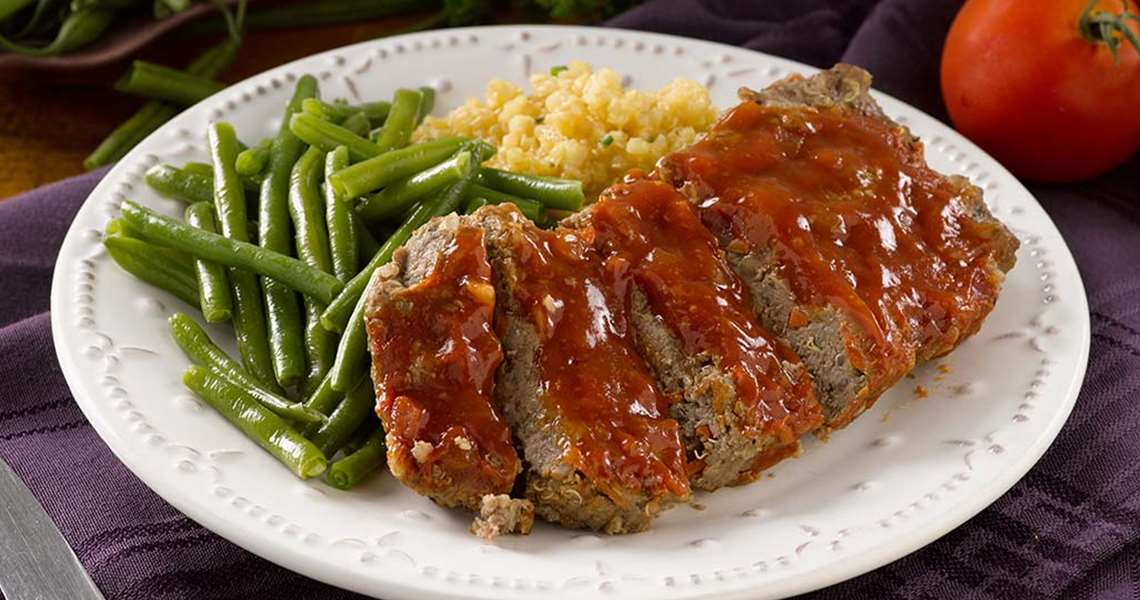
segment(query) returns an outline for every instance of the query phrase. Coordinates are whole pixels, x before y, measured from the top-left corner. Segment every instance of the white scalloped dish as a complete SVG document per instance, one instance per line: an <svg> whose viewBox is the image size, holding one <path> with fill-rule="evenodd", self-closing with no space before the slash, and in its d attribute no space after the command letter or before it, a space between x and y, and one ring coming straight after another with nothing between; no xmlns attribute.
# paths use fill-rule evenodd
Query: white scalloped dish
<svg viewBox="0 0 1140 600"><path fill-rule="evenodd" d="M232 86L181 114L142 143L112 170L82 206L61 248L52 289L52 327L59 359L75 398L100 435L123 462L163 498L209 529L273 562L322 581L382 598L606 597L625 598L770 598L806 592L874 569L928 544L989 505L1027 472L1053 440L1073 407L1085 370L1089 344L1088 306L1077 269L1058 231L1029 192L996 162L942 123L892 98L875 94L885 111L925 141L928 162L939 171L966 175L983 188L991 209L1023 242L996 307L980 332L949 356L921 367L880 399L873 409L825 443L809 439L802 457L781 463L758 483L697 496L697 505L668 510L646 533L611 537L539 524L531 536L501 538L491 545L467 533L470 515L437 507L385 475L347 493L315 481L300 482L180 386L186 359L166 334L166 316L187 308L174 298L125 274L103 253L99 233L126 197L168 214L179 214L182 205L148 191L141 176L153 164L207 159L203 136L210 119L230 120L244 140L259 139L273 133L294 79L303 72L318 75L325 97L385 98L398 86L432 85L438 89L436 115L453 108L497 77L524 83L527 74L578 58L629 75L633 87L652 90L681 75L707 84L718 107L732 106L739 85L757 88L792 72L812 73L811 67L728 46L639 32L565 27L504 27L445 30L368 42L299 60ZM230 333L220 326L210 333L232 350Z"/></svg>

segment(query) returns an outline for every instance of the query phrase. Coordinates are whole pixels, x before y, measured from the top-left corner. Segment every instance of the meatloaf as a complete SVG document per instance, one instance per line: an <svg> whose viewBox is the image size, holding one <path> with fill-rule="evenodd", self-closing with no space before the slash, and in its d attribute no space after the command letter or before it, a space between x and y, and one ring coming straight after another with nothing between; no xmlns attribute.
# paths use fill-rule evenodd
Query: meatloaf
<svg viewBox="0 0 1140 600"><path fill-rule="evenodd" d="M389 469L403 484L445 506L460 506L479 511L485 495L509 493L522 466L512 443L511 431L492 404L493 377L503 358L500 345L492 327L495 296L481 228L453 215L437 219L417 231L404 248L396 251L391 262L376 272L367 292L366 317L378 414L385 429Z"/></svg>
<svg viewBox="0 0 1140 600"><path fill-rule="evenodd" d="M495 326L506 355L496 378L495 403L513 429L526 461L525 494L542 518L570 527L584 527L616 534L644 530L660 510L690 494L678 424L668 417L668 400L657 387L652 373L638 355L621 301L613 295L612 281L588 243L571 230L540 230L510 205L486 206L472 216L484 225L489 259L493 268L497 298Z"/></svg>
<svg viewBox="0 0 1140 600"><path fill-rule="evenodd" d="M658 174L684 192L699 207L701 218L725 250L730 265L747 285L760 322L790 344L812 375L828 429L845 426L918 362L947 353L978 328L995 303L1005 273L1013 266L1018 240L988 212L979 189L962 177L939 175L925 164L922 144L904 127L888 119L869 94L870 75L857 67L841 65L811 77L791 76L761 91L741 90L743 103L727 112L699 143L661 159Z"/></svg>
<svg viewBox="0 0 1140 600"><path fill-rule="evenodd" d="M798 450L798 438L821 423L821 411L799 357L756 322L748 292L726 263L714 237L702 225L693 205L665 182L633 176L609 188L595 205L562 222L590 241L616 282L615 291L624 297L638 349L652 367L663 391L674 396L669 413L679 422L688 457L692 486L707 490L750 481L761 468Z"/></svg>
<svg viewBox="0 0 1140 600"><path fill-rule="evenodd" d="M534 516L534 507L531 501L511 498L506 494L500 495L488 495L483 497L479 513L470 527L470 531L477 536L487 541L491 541L499 536L509 534L529 534L533 526Z"/></svg>

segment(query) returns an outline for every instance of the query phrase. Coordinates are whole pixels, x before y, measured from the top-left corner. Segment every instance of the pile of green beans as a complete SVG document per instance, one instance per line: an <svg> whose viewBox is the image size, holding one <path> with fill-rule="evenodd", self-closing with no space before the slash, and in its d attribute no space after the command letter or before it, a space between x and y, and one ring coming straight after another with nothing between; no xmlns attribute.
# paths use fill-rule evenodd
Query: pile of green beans
<svg viewBox="0 0 1140 600"><path fill-rule="evenodd" d="M434 92L427 88L397 90L390 101L351 104L321 100L316 78L301 76L282 114L282 126L271 138L246 146L227 122L212 122L206 132L211 162L153 166L144 179L158 194L185 202L185 222L124 199L120 216L109 224L103 241L111 257L129 272L200 310L204 321L232 325L241 361L233 359L212 342L203 327L188 314L176 313L170 320L171 335L193 364L184 372L184 385L301 478L327 473L329 484L345 490L353 487L384 464L384 432L374 413L376 399L368 367L364 292L372 275L429 219L490 204L513 203L522 214L542 225L548 211L574 211L582 206L581 186L576 182L517 174L482 166L496 151L484 141L448 137L411 145L412 133L434 103ZM390 232L378 241L373 230Z"/></svg>

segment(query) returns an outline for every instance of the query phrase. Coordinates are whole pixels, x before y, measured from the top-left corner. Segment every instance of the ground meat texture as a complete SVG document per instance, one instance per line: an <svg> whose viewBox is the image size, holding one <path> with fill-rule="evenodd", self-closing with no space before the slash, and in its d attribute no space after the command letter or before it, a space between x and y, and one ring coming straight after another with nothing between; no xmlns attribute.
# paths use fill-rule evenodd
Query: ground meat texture
<svg viewBox="0 0 1140 600"><path fill-rule="evenodd" d="M623 303L613 296L604 266L586 243L568 230L547 231L537 228L508 205L481 208L474 216L483 222L496 284L496 327L506 355L497 377L495 401L512 428L527 461L525 494L542 518L570 527L585 527L613 533L643 530L663 507L690 495L678 422L667 417L668 402L635 348Z"/></svg>
<svg viewBox="0 0 1140 600"><path fill-rule="evenodd" d="M799 436L819 425L822 417L810 380L795 353L756 321L748 291L724 260L715 238L703 227L694 207L667 183L633 176L608 188L597 203L562 224L575 228L583 239L590 239L617 285L615 292L626 300L638 348L654 370L663 390L675 396L669 413L678 420L689 457L689 469L693 487L710 490L751 480L772 458L796 453Z"/></svg>
<svg viewBox="0 0 1140 600"><path fill-rule="evenodd" d="M810 78L792 77L759 92L742 91L745 102L728 112L699 143L663 158L659 173L694 199L703 221L726 251L730 263L749 287L761 322L789 342L804 360L815 381L829 429L847 424L919 361L945 354L978 328L996 300L1005 273L1012 265L1018 240L986 211L980 191L962 178L939 175L924 163L921 144L903 127L887 119L869 95L869 74L854 67L842 65Z"/></svg>
<svg viewBox="0 0 1140 600"><path fill-rule="evenodd" d="M523 535L529 534L533 526L535 512L533 504L528 500L511 498L506 495L485 495L482 500L479 514L471 524L471 532L487 541L492 541L500 535L516 534Z"/></svg>
<svg viewBox="0 0 1140 600"><path fill-rule="evenodd" d="M379 270L368 288L366 321L373 364L372 375L378 400L377 412L385 428L389 469L401 482L444 506L460 506L479 511L484 495L510 492L521 467L507 424L491 405L494 374L502 360L501 348L492 326L495 297L481 229L454 215L433 221L418 231L404 248L396 252L391 263Z"/></svg>

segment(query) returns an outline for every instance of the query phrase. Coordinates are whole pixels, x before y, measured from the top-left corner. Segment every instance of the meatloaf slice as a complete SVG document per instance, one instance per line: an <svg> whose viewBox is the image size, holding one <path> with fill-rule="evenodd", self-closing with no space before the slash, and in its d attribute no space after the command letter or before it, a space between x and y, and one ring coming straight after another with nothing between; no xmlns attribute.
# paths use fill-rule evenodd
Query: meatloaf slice
<svg viewBox="0 0 1140 600"><path fill-rule="evenodd" d="M716 240L701 223L694 207L669 185L657 180L632 177L607 189L597 203L561 223L577 230L583 239L590 240L618 284L617 292L625 297L637 346L656 374L661 390L676 397L669 412L679 422L689 461L692 486L708 490L752 480L762 467L798 450L798 437L821 424L821 411L810 380L794 352L757 323L747 290L725 262Z"/></svg>
<svg viewBox="0 0 1140 600"><path fill-rule="evenodd" d="M367 292L366 321L372 360L372 375L378 400L377 412L385 428L389 469L403 484L445 506L460 506L479 511L484 495L509 493L521 468L508 427L492 405L493 376L503 357L492 326L495 295L480 226L455 215L434 219L416 232L404 248L396 251L391 262L374 275Z"/></svg>
<svg viewBox="0 0 1140 600"><path fill-rule="evenodd" d="M870 75L853 66L841 65L811 77L791 76L760 91L741 90L742 104L727 112L699 143L661 159L659 174L691 197L700 209L702 221L718 239L732 267L749 288L760 322L786 340L804 361L815 382L828 429L846 425L919 361L944 354L977 330L995 303L1005 273L1013 266L1018 240L987 211L980 190L961 177L937 174L924 163L922 144L904 127L888 119L869 94Z"/></svg>
<svg viewBox="0 0 1140 600"><path fill-rule="evenodd" d="M538 229L510 205L483 207L473 215L485 226L488 255L494 271L497 301L495 327L504 348L504 360L496 379L495 395L497 407L511 425L526 461L525 492L540 517L570 527L586 527L611 533L643 531L661 509L690 495L678 423L667 417L668 400L657 388L652 374L636 352L622 302L614 298L600 261L573 231Z"/></svg>

